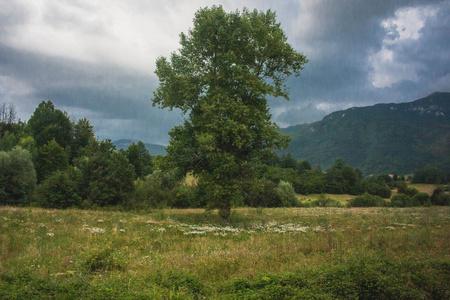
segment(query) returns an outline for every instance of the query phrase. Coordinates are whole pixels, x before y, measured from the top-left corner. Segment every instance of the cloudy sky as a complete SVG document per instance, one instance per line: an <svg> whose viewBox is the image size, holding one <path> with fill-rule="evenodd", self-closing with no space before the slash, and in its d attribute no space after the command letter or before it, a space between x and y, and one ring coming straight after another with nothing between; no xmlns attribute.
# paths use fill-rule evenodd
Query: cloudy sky
<svg viewBox="0 0 450 300"><path fill-rule="evenodd" d="M168 55L179 48L179 33L189 31L195 11L202 7L221 4L227 12L244 8L275 11L289 41L297 51L304 53L310 60L300 77L290 79L291 101L276 99L270 101L273 118L281 127L316 121L333 111L355 106L365 106L383 102L400 102L411 101L428 95L435 91L450 91L450 0L435 1L429 0L322 0L247 1L169 0L0 0L0 103L14 103L21 120L27 120L41 101L50 99L58 109L64 110L74 119L87 117L95 127L96 135L101 139L136 138L149 143L168 144L168 129L184 120L180 112L157 109L151 105L152 94L158 83L154 73L156 57Z"/></svg>

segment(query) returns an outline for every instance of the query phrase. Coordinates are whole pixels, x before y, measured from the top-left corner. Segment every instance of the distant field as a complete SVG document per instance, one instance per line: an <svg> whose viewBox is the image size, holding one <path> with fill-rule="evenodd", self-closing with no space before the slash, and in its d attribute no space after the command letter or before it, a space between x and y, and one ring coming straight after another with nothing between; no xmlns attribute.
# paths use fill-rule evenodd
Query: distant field
<svg viewBox="0 0 450 300"><path fill-rule="evenodd" d="M434 190L437 188L437 185L431 184L412 184L408 183L408 187L415 188L420 192L426 193L430 195L432 195Z"/></svg>
<svg viewBox="0 0 450 300"><path fill-rule="evenodd" d="M47 210L35 208L0 207L0 299L62 298L85 299L148 299L279 299L312 298L331 299L342 298L449 299L450 292L450 207L410 208L296 208L262 209L243 208L232 210L231 222L223 223L215 212L206 212L200 209L156 210L146 213L132 213L76 210Z"/></svg>
<svg viewBox="0 0 450 300"><path fill-rule="evenodd" d="M336 200L342 204L344 206L346 205L348 200L352 199L356 196L353 195L345 194L324 194L325 198ZM306 204L310 203L316 200L318 200L321 195L322 194L310 194L308 195L297 195L298 200L299 199L301 203Z"/></svg>

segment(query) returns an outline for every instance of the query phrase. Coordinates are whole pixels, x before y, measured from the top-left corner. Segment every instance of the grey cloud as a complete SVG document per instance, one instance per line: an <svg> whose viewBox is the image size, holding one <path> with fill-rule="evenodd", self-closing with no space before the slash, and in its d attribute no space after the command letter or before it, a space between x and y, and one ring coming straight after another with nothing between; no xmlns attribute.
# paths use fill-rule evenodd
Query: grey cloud
<svg viewBox="0 0 450 300"><path fill-rule="evenodd" d="M13 1L4 0L0 0L0 7L1 5L0 14L0 36L3 36L16 25L24 23L27 19L29 15L28 11L26 10L24 5L18 3Z"/></svg>
<svg viewBox="0 0 450 300"><path fill-rule="evenodd" d="M278 122L281 127L285 127L285 125L311 123L318 120L322 119L327 113L323 110L318 109L311 103L301 108L293 108L286 111L277 116L277 120L281 120Z"/></svg>
<svg viewBox="0 0 450 300"><path fill-rule="evenodd" d="M31 94L12 99L18 109L22 119L27 119L41 101L51 100L57 108L64 109L74 118L88 117L94 126L97 134L101 138L109 138L114 140L121 138L137 138L149 142L163 144L167 143L167 133L171 127L181 122L180 113L176 111L172 112L161 110L151 105L152 92L156 86L155 78L149 75L130 72L119 68L86 64L63 59L50 58L46 56L0 47L0 63L3 67L0 74L26 83L30 86Z"/></svg>
<svg viewBox="0 0 450 300"><path fill-rule="evenodd" d="M317 115L313 106L303 105L313 101L335 103L344 107L351 103L361 106L370 105L380 102L389 102L410 101L427 95L437 88L444 91L450 89L450 83L445 81L449 68L449 40L447 36L450 26L448 21L450 1L316 1L306 3L313 6L300 5L297 32L293 39L297 50L302 51L310 58L310 62L306 65L301 77L288 80L291 91L291 110L274 118L279 123L294 125L303 119L310 120ZM368 62L368 57L380 50L386 37L386 30L381 25L381 21L393 17L398 9L418 5L435 5L440 7L439 15L429 20L421 32L422 38L409 45L402 45L404 49L398 49L399 60L409 64L418 64L423 67L419 70L419 82L399 82L388 88L379 89L372 86L371 79L371 67ZM301 27L302 15L311 23ZM274 108L285 105L273 102ZM303 44L306 50L302 49Z"/></svg>
<svg viewBox="0 0 450 300"><path fill-rule="evenodd" d="M436 90L450 91L450 40L447 36L450 29L450 1L366 0L342 1L268 1L225 1L224 7L265 9L269 7L276 12L290 42L297 50L306 54L310 60L299 78L289 78L288 83L291 90L291 102L270 101L271 111L278 111L273 120L284 126L319 120L329 111L317 108L317 103L329 103L335 109L343 109L350 105L361 106L374 104L378 102L395 102L410 101L427 95ZM13 99L24 117L29 116L40 101L51 100L74 117L88 117L94 125L99 138L136 138L149 142L167 144L169 128L182 121L181 113L158 109L151 106L152 91L157 87L157 78L150 73L138 72L134 65L127 68L125 63L115 65L113 59L106 59L99 63L88 63L15 49L7 46L0 40L0 97ZM434 5L440 8L436 17L429 19L422 30L420 40L395 45L396 59L401 63L417 65L418 82L400 81L384 88L377 88L372 85L371 76L372 68L367 58L382 49L387 30L381 26L381 21L393 17L399 8L418 5ZM59 6L46 7L44 16L46 24L99 37L110 35L108 24L104 23L97 5L86 1L67 1L59 2L71 7L69 15ZM28 14L27 8L10 1L0 0L0 36L10 36L17 25L27 22ZM119 2L132 14L141 10L156 10L166 26L180 18L186 19L181 9L170 10L166 2L145 3L139 0L125 3ZM179 37L154 38L156 45ZM194 5L200 7L211 5L212 1L196 1ZM155 65L144 65L143 69L151 71ZM149 27L147 39L152 39L152 31ZM169 54L149 53L150 57ZM82 11L90 12L88 17L84 18ZM183 11L189 6L183 2ZM187 32L188 26L180 31Z"/></svg>

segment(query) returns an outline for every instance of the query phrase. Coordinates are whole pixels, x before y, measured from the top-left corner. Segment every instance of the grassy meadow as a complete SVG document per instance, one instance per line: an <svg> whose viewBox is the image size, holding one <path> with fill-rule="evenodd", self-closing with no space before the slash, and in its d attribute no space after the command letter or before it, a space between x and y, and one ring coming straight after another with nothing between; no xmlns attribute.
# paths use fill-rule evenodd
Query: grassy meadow
<svg viewBox="0 0 450 300"><path fill-rule="evenodd" d="M139 213L110 211L54 210L30 208L0 207L0 299L56 298L61 299L300 299L306 298L329 299L375 298L420 299L442 299L450 297L450 207L392 208L284 208L277 209L241 208L232 210L231 220L224 224L215 212L193 209L180 210L170 209Z"/></svg>

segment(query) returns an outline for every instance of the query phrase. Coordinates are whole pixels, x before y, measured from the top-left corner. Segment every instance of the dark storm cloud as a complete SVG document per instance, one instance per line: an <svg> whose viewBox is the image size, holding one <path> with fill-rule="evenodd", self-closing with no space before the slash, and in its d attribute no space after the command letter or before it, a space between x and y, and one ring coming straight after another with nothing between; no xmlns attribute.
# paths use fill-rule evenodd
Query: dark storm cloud
<svg viewBox="0 0 450 300"><path fill-rule="evenodd" d="M156 85L153 77L147 74L142 74L115 67L102 66L49 57L24 51L19 51L6 47L0 47L0 76L8 76L9 89L16 83L22 90L21 82L25 82L30 93L8 96L0 88L0 97L6 98L16 106L20 119L27 119L41 101L51 100L57 108L64 110L75 120L86 116L94 124L97 135L103 138L137 138L150 142L163 144L167 142L167 132L175 124L180 122L179 118L174 118L171 113L154 108L151 104L152 93Z"/></svg>
<svg viewBox="0 0 450 300"><path fill-rule="evenodd" d="M278 1L246 1L224 0L217 3L209 0L177 1L110 1L107 7L101 3L80 0L57 2L42 0L32 2L0 0L0 102L14 102L22 119L27 119L41 100L52 100L58 108L66 110L73 118L87 117L94 125L99 138L137 138L147 142L168 143L168 129L182 121L181 113L162 110L151 106L152 91L157 87L157 79L153 74L155 59L159 56L167 56L178 48L178 33L188 31L195 12L198 8L222 3L227 11L244 8L265 10L269 8L277 12L278 19L295 49L306 54L310 60L299 78L289 78L288 83L291 90L291 102L277 99L269 101L274 120L282 126L286 126L315 121L336 110L385 102L411 101L437 91L450 91L450 40L447 36L450 29L450 1L368 0L338 1L300 0Z"/></svg>
<svg viewBox="0 0 450 300"><path fill-rule="evenodd" d="M353 106L371 105L380 102L389 102L410 101L427 95L437 90L449 91L450 87L449 69L450 69L449 41L447 37L450 27L448 20L449 16L449 1L312 1L301 4L293 43L299 51L303 51L310 60L300 78L290 79L289 84L291 88L291 102L287 103L273 102L272 109L275 120L284 125L292 125L311 121L313 118L322 117L331 110L343 109ZM418 7L423 10L437 10L437 15L413 21L426 20L417 40L403 40L391 46L395 57L392 64L399 66L391 71L398 77L390 86L374 87L373 76L385 74L375 74L374 66L383 71L381 62L371 62L370 58L382 50L386 42L388 31L381 25L384 20L397 17L399 10ZM412 75L406 73L417 69L417 79L411 82Z"/></svg>

